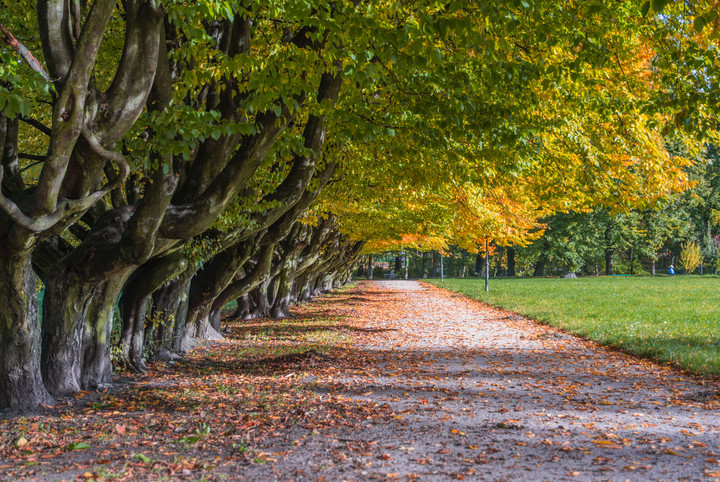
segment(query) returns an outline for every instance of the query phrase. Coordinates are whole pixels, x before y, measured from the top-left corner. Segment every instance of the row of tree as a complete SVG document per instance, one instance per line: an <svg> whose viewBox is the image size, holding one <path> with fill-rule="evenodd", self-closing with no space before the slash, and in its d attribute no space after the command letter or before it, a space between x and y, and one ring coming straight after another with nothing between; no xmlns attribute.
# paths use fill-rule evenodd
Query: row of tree
<svg viewBox="0 0 720 482"><path fill-rule="evenodd" d="M345 281L361 249L379 250L395 244L441 248L450 241L469 246L492 234L499 244L533 240L544 216L597 203L645 204L687 188L683 158L671 156L663 146L663 131L670 129L692 149L690 136L714 123L715 91L697 87L715 82L707 31L716 32L712 2L695 4L690 14L671 3L662 17L655 15L669 2L653 2L653 10L631 1L574 3L508 0L499 2L342 2L203 0L195 2L148 0L0 1L0 177L0 407L25 408L111 381L113 328L119 328L120 362L141 371L150 356L170 357L186 352L198 339L219 338L219 312L228 301L237 300L242 316L286 315L289 304ZM38 284L45 288L40 320Z"/></svg>
<svg viewBox="0 0 720 482"><path fill-rule="evenodd" d="M277 4L250 9L221 2L193 5L140 0L68 2L40 1L36 12L27 5L2 5L13 16L13 32L2 26L9 49L3 50L4 84L1 117L3 170L0 227L2 249L0 289L0 407L31 407L68 393L109 383L112 375L111 345L113 326L121 325L120 360L141 371L147 356L185 353L197 339L218 338L218 311L225 302L257 291L255 313L284 313L292 296L310 296L344 278L362 243L339 233L328 216L309 224L299 221L338 167L337 156L323 155L328 125L327 116L337 101L343 79L341 64L324 56L340 40L329 35L344 7L308 8L286 15ZM36 276L44 287L42 324L39 319ZM39 141L40 151L26 153L38 133L48 137ZM303 18L325 19L322 29L298 20ZM31 52L24 44L39 40L42 52ZM147 354L147 338L154 339L159 349ZM34 72L17 62L20 55ZM263 307L272 289L273 303ZM23 124L38 132L22 131Z"/></svg>

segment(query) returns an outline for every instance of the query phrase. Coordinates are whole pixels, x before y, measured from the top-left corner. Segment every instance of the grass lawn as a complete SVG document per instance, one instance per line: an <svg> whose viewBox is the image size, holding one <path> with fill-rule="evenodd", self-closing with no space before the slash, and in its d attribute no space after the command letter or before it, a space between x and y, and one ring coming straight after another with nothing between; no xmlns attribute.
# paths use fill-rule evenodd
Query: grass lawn
<svg viewBox="0 0 720 482"><path fill-rule="evenodd" d="M670 363L703 375L720 375L720 277L713 276L609 277L570 279L490 279L490 293L484 292L484 279L465 279L427 280L434 284L501 308L513 311L595 341L638 355Z"/></svg>

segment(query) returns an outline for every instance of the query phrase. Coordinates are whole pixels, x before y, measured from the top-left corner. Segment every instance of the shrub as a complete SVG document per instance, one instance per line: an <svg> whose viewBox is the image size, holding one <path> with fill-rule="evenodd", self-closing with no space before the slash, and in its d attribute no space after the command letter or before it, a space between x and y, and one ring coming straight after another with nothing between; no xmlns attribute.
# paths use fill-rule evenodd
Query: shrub
<svg viewBox="0 0 720 482"><path fill-rule="evenodd" d="M700 246L693 242L683 244L680 256L680 265L685 269L685 273L689 274L699 267L702 260L702 255Z"/></svg>

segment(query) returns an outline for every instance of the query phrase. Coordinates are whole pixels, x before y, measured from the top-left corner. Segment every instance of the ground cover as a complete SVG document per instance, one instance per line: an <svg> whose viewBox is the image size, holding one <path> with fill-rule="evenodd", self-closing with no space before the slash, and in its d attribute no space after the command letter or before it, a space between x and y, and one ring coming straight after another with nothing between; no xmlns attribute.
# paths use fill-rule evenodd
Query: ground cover
<svg viewBox="0 0 720 482"><path fill-rule="evenodd" d="M296 308L292 320L227 320L227 341L197 349L185 363L153 365L149 377L123 376L114 389L81 393L39 413L0 419L0 480L288 480L311 481L348 480L711 480L720 478L720 419L720 385L714 380L687 376L679 370L602 347L515 314L486 305L459 294L413 281L367 282Z"/></svg>
<svg viewBox="0 0 720 482"><path fill-rule="evenodd" d="M22 416L0 413L0 480L50 480L103 479L133 480L151 478L180 477L192 480L233 478L250 468L272 462L298 444L297 440L318 435L319 431L386 415L384 408L318 389L322 380L349 366L344 353L350 340L351 328L342 324L343 310L329 306L350 295L341 290L311 305L295 310L295 318L285 320L227 321L225 341L194 350L185 362L150 364L151 370L145 377L121 372L116 377L114 387L97 391L83 391L70 398L60 400L54 408L42 407L38 412Z"/></svg>
<svg viewBox="0 0 720 482"><path fill-rule="evenodd" d="M513 311L595 341L638 355L673 364L699 374L720 376L720 277L687 276L627 277L623 276L570 279L491 279L489 292L484 292L484 281L479 279L464 279L428 280L434 284L501 308Z"/></svg>

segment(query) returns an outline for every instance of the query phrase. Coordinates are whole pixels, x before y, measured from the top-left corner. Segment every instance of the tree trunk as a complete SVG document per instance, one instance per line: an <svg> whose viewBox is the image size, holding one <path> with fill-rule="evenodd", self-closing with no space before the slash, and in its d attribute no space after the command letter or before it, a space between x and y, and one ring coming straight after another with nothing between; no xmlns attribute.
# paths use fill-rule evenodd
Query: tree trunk
<svg viewBox="0 0 720 482"><path fill-rule="evenodd" d="M439 256L438 252L434 251L432 253L432 276L437 278L440 274L439 260Z"/></svg>
<svg viewBox="0 0 720 482"><path fill-rule="evenodd" d="M29 252L13 255L6 251L0 258L0 303L2 307L0 311L0 409L8 407L14 410L34 409L41 404L52 404L52 399L43 383L40 366L41 347L37 297L34 275L32 271Z"/></svg>
<svg viewBox="0 0 720 482"><path fill-rule="evenodd" d="M274 252L274 245L265 245L260 250L256 259L255 265L251 268L241 269L235 280L223 289L214 299L211 306L212 312L216 313L214 319L217 323L216 329L220 330L219 323L219 315L222 309L229 301L254 289L265 280L270 277L272 268L272 256ZM271 306L273 302L269 300Z"/></svg>
<svg viewBox="0 0 720 482"><path fill-rule="evenodd" d="M516 275L515 249L511 246L507 246L507 271L506 275L509 277L515 277Z"/></svg>
<svg viewBox="0 0 720 482"><path fill-rule="evenodd" d="M303 277L296 281L298 288L297 298L297 302L303 303L310 300L310 293L309 278L306 274Z"/></svg>
<svg viewBox="0 0 720 482"><path fill-rule="evenodd" d="M334 285L334 278L332 274L328 274L324 276L323 277L323 282L322 293L329 293L333 291Z"/></svg>
<svg viewBox="0 0 720 482"><path fill-rule="evenodd" d="M260 285L250 292L250 296L252 296L254 309L243 318L247 320L261 318L266 316L269 314L270 306L268 299L268 292L269 286L272 280L268 278L260 284Z"/></svg>
<svg viewBox="0 0 720 482"><path fill-rule="evenodd" d="M83 321L94 320L85 331L82 350L82 363L80 379L82 389L94 389L112 382L111 337L116 306L122 289L133 269L128 269L126 272L98 285L86 314L90 315Z"/></svg>
<svg viewBox="0 0 720 482"><path fill-rule="evenodd" d="M372 254L369 255L368 266L368 278L369 280L373 280L373 269L374 267L373 262L373 258Z"/></svg>
<svg viewBox="0 0 720 482"><path fill-rule="evenodd" d="M8 408L20 411L36 408L41 404L49 404L53 402L43 383L41 372L41 332L38 308L38 300L31 260L34 236L15 225L4 213L0 214L0 409ZM25 188L19 169L18 152L18 116L10 118L0 108L0 161L3 171L1 191L4 196L12 199Z"/></svg>
<svg viewBox="0 0 720 482"><path fill-rule="evenodd" d="M110 339L115 307L123 287L134 267L120 267L107 279L95 279L78 272L72 268L72 261L66 259L53 270L48 278L44 302L42 333L42 371L47 389L54 395L65 395L86 388L92 388L111 382Z"/></svg>
<svg viewBox="0 0 720 482"><path fill-rule="evenodd" d="M122 360L128 367L138 372L143 373L147 372L147 367L143 358L143 349L145 333L145 323L150 296L133 289L131 281L130 286L126 286L121 297L120 306L122 321L122 331L120 349Z"/></svg>
<svg viewBox="0 0 720 482"><path fill-rule="evenodd" d="M480 252L479 251L476 255L475 266L475 275L477 276L481 276L484 274L485 260L484 255Z"/></svg>
<svg viewBox="0 0 720 482"><path fill-rule="evenodd" d="M154 259L137 269L124 288L120 303L123 325L120 348L122 359L129 367L139 372L145 372L147 368L144 359L146 316L151 300L152 293L187 269L188 263L187 259L182 252L177 252L161 258Z"/></svg>
<svg viewBox="0 0 720 482"><path fill-rule="evenodd" d="M545 254L543 252L536 263L535 268L533 274L534 277L540 277L544 276L545 266L547 259Z"/></svg>
<svg viewBox="0 0 720 482"><path fill-rule="evenodd" d="M614 253L614 249L610 248L605 250L605 275L609 276L614 274L614 267L613 263Z"/></svg>
<svg viewBox="0 0 720 482"><path fill-rule="evenodd" d="M422 272L420 278L424 279L427 278L426 265L426 254L428 253L423 252L422 255L422 266L421 270Z"/></svg>
<svg viewBox="0 0 720 482"><path fill-rule="evenodd" d="M186 271L165 284L153 293L152 319L160 320L154 333L154 338L157 349L153 355L155 359L168 361L180 358L177 354L182 351L182 340L184 335L188 295L192 269Z"/></svg>
<svg viewBox="0 0 720 482"><path fill-rule="evenodd" d="M213 305L217 298L234 279L238 272L250 257L256 245L254 240L243 240L217 254L196 273L191 282L189 302L183 346L186 349L195 345L199 339L220 340L225 339L217 328L213 326L212 317Z"/></svg>
<svg viewBox="0 0 720 482"><path fill-rule="evenodd" d="M324 293L322 291L323 285L323 276L320 274L316 274L313 281L311 285L312 287L313 296L318 296Z"/></svg>
<svg viewBox="0 0 720 482"><path fill-rule="evenodd" d="M240 297L236 299L237 306L235 312L231 315L233 319L238 319L242 317L251 310L251 303L249 293L245 293Z"/></svg>
<svg viewBox="0 0 720 482"><path fill-rule="evenodd" d="M296 257L291 255L290 259L286 261L284 268L277 277L277 288L276 295L270 313L271 317L279 319L290 317L290 308L292 288L295 272L295 268L297 265L297 261Z"/></svg>

